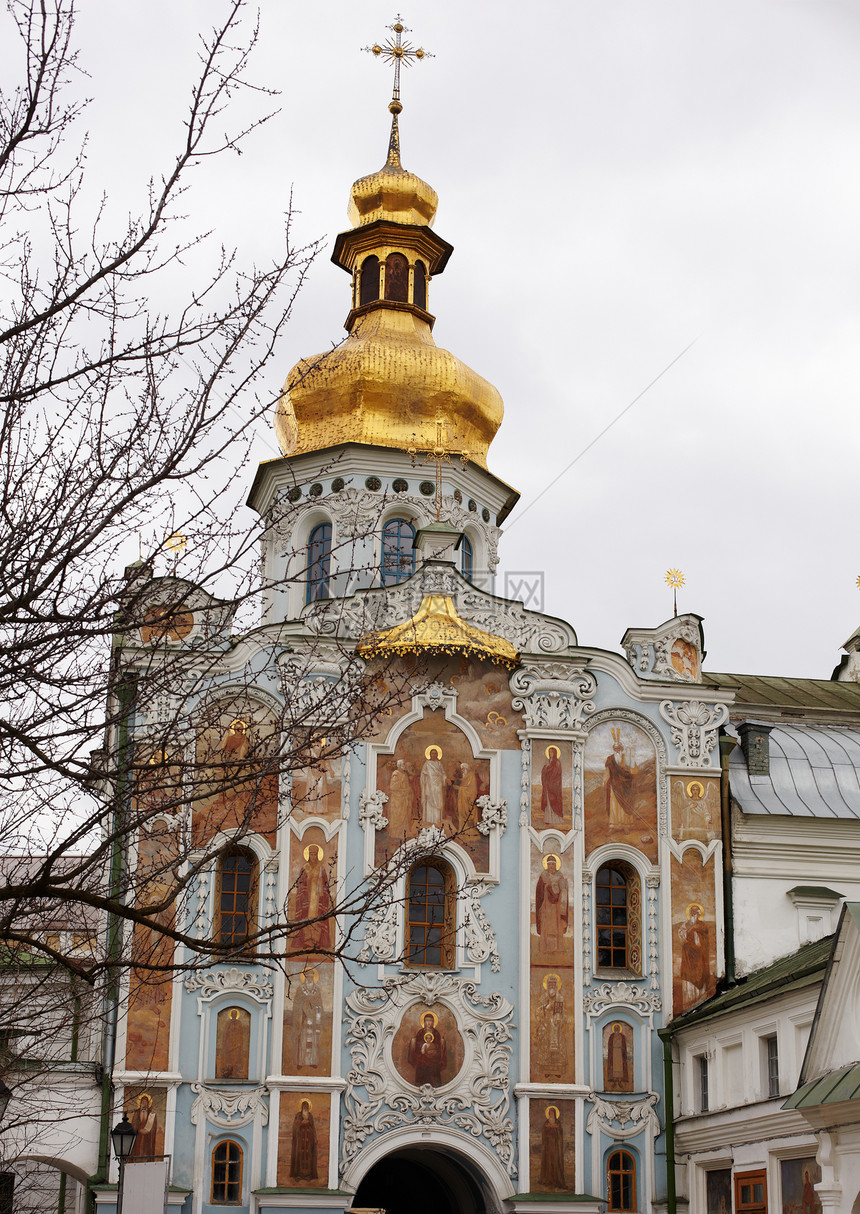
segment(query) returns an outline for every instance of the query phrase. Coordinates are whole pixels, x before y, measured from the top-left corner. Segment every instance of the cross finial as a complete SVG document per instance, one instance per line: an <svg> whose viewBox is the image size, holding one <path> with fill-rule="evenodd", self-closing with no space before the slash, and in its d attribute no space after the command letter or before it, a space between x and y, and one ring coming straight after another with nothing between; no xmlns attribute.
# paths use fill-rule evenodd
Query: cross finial
<svg viewBox="0 0 860 1214"><path fill-rule="evenodd" d="M441 520L442 498L442 469L445 464L451 464L453 457L459 457L464 465L475 452L452 449L446 441L445 430L451 437L453 429L438 410L435 421L436 433L436 441L433 447L421 449L416 445L405 449L410 456L414 466L420 458L421 463L435 463L435 489L434 500L437 522Z"/></svg>
<svg viewBox="0 0 860 1214"><path fill-rule="evenodd" d="M393 31L394 37L368 47L363 48L390 65L394 64L394 77L392 97L389 107L390 111L396 116L402 109L400 98L400 70L403 63L410 67L413 60L422 60L433 56L422 47L414 47L409 41L404 41L402 35L412 31L402 23L404 22L398 13L392 25L385 27Z"/></svg>

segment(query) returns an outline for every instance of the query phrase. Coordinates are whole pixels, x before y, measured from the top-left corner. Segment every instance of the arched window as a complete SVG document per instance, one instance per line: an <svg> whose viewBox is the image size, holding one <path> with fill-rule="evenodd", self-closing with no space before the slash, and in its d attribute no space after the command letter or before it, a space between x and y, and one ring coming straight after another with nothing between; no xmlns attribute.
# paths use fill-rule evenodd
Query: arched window
<svg viewBox="0 0 860 1214"><path fill-rule="evenodd" d="M641 888L638 874L631 866L622 861L613 861L602 866L597 874L595 888L597 939L597 968L630 970L641 973Z"/></svg>
<svg viewBox="0 0 860 1214"><path fill-rule="evenodd" d="M257 885L257 861L253 851L244 847L233 847L222 855L218 868L217 901L218 914L217 937L220 943L239 946L244 943L254 926Z"/></svg>
<svg viewBox="0 0 860 1214"><path fill-rule="evenodd" d="M411 869L407 876L406 921L406 939L405 958L408 965L439 968L453 968L455 963L456 901L456 886L453 872L448 864L439 859L423 860Z"/></svg>
<svg viewBox="0 0 860 1214"><path fill-rule="evenodd" d="M211 1204L241 1204L243 1160L243 1150L235 1141L223 1141L216 1145L212 1154L212 1171Z"/></svg>
<svg viewBox="0 0 860 1214"><path fill-rule="evenodd" d="M332 527L330 523L321 523L313 529L309 538L307 552L307 582L306 603L329 598L329 581L332 535Z"/></svg>
<svg viewBox="0 0 860 1214"><path fill-rule="evenodd" d="M423 262L419 260L414 264L413 281L413 303L420 308L426 310L427 302L426 273L426 268Z"/></svg>
<svg viewBox="0 0 860 1214"><path fill-rule="evenodd" d="M627 1151L620 1150L612 1152L607 1161L607 1186L608 1210L612 1212L631 1212L636 1210L636 1166L634 1156Z"/></svg>
<svg viewBox="0 0 860 1214"><path fill-rule="evenodd" d="M415 555L413 545L416 533L413 525L404 519L394 518L385 523L382 532L382 550L381 571L383 584L388 585L398 583L411 577L415 568Z"/></svg>
<svg viewBox="0 0 860 1214"><path fill-rule="evenodd" d="M370 255L363 262L361 267L359 292L360 296L360 304L368 303L379 299L379 259L374 255Z"/></svg>
<svg viewBox="0 0 860 1214"><path fill-rule="evenodd" d="M473 548L471 542L467 536L463 535L460 546L461 558L461 569L462 575L467 581L471 583L473 579Z"/></svg>
<svg viewBox="0 0 860 1214"><path fill-rule="evenodd" d="M407 302L408 298L408 263L406 257L399 253L393 252L387 256L385 266L385 296L387 300Z"/></svg>

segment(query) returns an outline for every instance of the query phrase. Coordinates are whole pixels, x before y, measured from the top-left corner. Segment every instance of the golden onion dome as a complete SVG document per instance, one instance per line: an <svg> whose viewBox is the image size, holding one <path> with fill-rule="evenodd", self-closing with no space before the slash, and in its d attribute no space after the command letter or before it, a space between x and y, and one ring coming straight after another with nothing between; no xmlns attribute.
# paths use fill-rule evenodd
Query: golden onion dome
<svg viewBox="0 0 860 1214"><path fill-rule="evenodd" d="M426 311L426 298L414 294L413 277L441 273L452 248L429 228L438 200L433 188L401 167L397 121L399 102L392 102L393 119L388 158L382 169L358 180L352 187L349 213L354 229L337 237L333 259L354 276L354 305L346 322L350 334L342 345L325 353L300 360L289 372L275 415L275 432L284 455L300 454L351 442L394 448L424 450L436 448L440 437L447 451L463 455L486 468L487 450L501 423L504 409L500 393L453 354L436 346L431 331L434 318ZM387 298L386 264L393 256L409 266L409 287L399 297ZM368 259L374 264L374 286L367 301L361 296Z"/></svg>
<svg viewBox="0 0 860 1214"><path fill-rule="evenodd" d="M393 116L388 156L385 165L378 171L358 179L352 186L347 216L355 228L383 219L404 224L429 226L433 221L438 205L438 195L432 187L416 175L405 170L401 165L397 115L400 111L400 102L392 102Z"/></svg>

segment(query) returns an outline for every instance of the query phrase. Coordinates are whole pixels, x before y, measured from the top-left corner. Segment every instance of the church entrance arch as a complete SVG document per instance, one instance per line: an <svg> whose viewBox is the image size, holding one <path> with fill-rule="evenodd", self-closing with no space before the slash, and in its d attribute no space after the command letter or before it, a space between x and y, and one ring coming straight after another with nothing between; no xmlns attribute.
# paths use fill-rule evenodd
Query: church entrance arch
<svg viewBox="0 0 860 1214"><path fill-rule="evenodd" d="M384 1209L387 1214L497 1214L500 1205L488 1180L474 1160L459 1152L438 1143L405 1145L393 1150L379 1159L371 1166L358 1185L352 1204L355 1209Z"/></svg>

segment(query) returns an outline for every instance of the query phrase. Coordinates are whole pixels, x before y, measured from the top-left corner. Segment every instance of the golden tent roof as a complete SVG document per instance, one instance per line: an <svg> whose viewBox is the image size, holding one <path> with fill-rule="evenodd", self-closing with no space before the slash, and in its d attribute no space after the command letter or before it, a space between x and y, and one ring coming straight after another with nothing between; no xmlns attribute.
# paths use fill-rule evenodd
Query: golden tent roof
<svg viewBox="0 0 860 1214"><path fill-rule="evenodd" d="M513 645L505 639L483 631L466 622L458 615L452 599L442 595L425 595L416 613L408 620L386 630L367 634L360 639L356 649L365 658L381 656L399 656L423 652L452 655L469 654L498 663L512 669L520 663L520 655Z"/></svg>

